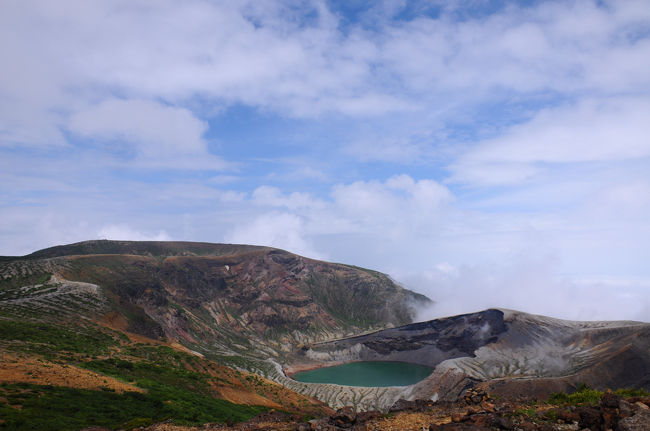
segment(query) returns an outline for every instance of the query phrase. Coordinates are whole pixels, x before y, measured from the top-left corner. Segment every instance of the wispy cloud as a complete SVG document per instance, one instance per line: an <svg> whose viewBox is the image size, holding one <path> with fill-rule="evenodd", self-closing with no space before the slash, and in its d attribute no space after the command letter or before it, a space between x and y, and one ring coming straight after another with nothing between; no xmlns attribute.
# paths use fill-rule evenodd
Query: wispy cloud
<svg viewBox="0 0 650 431"><path fill-rule="evenodd" d="M101 236L250 242L385 270L440 300L439 310L459 310L456 289L472 307L504 305L540 312L558 311L564 317L615 317L614 306L637 316L647 290L650 196L650 128L650 9L645 0L613 1L532 2L386 1L352 7L344 2L278 0L274 1L84 1L6 0L0 6L0 182L0 254L22 254L47 246ZM591 292L594 299L609 289L617 290L608 303L595 299L575 308L569 301ZM545 302L534 292L545 289L554 300Z"/></svg>
<svg viewBox="0 0 650 431"><path fill-rule="evenodd" d="M513 126L495 138L479 143L457 159L451 168L456 172L451 181L468 182L488 185L519 182L537 174L544 165L589 162L632 160L650 156L650 142L647 138L650 133L650 101L646 98L615 98L602 100L584 100L577 105L556 107L539 111L530 121Z"/></svg>

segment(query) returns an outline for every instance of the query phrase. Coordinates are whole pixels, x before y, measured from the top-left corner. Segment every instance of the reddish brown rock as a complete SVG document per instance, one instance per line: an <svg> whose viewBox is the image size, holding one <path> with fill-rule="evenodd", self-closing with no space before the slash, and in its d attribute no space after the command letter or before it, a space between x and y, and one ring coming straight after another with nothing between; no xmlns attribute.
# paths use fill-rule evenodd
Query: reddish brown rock
<svg viewBox="0 0 650 431"><path fill-rule="evenodd" d="M600 402L600 407L615 409L619 407L619 403L622 398L609 390L602 395Z"/></svg>
<svg viewBox="0 0 650 431"><path fill-rule="evenodd" d="M581 407L578 411L580 417L579 424L580 429L586 428L592 431L601 431L603 422L601 417L601 413L599 409L594 407Z"/></svg>
<svg viewBox="0 0 650 431"><path fill-rule="evenodd" d="M330 417L330 424L334 425L341 428L351 428L356 422L357 418L357 414L353 407L344 407L336 411L336 413Z"/></svg>

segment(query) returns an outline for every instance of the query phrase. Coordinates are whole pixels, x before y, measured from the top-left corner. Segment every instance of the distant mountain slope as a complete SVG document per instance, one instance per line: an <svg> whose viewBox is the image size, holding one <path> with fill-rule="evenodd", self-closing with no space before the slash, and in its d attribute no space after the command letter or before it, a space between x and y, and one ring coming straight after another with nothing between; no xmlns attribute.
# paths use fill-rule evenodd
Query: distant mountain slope
<svg viewBox="0 0 650 431"><path fill-rule="evenodd" d="M125 241L103 240L92 240L72 244L56 246L37 251L29 255L22 257L28 259L37 259L79 255L116 254L152 256L216 256L229 255L252 251L274 250L269 247L246 245L220 244L197 242L171 241Z"/></svg>
<svg viewBox="0 0 650 431"><path fill-rule="evenodd" d="M7 300L0 306L6 309L64 313L95 319L108 319L129 331L149 337L179 342L199 351L229 354L264 350L264 356L277 356L299 342L320 340L363 331L401 325L412 321L415 305L425 305L430 302L426 297L402 288L380 273L349 266L313 260L273 248L242 245L177 242L144 242L99 240L48 248L23 257L0 262L0 274L3 278L1 296Z"/></svg>

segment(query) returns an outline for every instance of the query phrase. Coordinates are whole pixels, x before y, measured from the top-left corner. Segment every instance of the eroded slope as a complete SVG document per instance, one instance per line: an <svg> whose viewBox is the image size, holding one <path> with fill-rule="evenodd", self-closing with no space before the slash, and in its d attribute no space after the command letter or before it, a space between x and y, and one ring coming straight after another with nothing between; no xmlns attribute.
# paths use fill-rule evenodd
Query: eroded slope
<svg viewBox="0 0 650 431"><path fill-rule="evenodd" d="M397 360L432 366L435 370L429 377L414 385L401 388L345 388L352 398L369 407L392 405L398 398L413 399L423 398L456 400L465 389L478 385L502 397L544 397L555 391L565 391L584 383L599 389L628 387L650 389L650 324L638 322L573 322L506 310L492 310L403 326L357 337L305 346L287 367L287 371L361 360ZM312 387L315 396L325 385ZM323 390L324 398L329 391Z"/></svg>

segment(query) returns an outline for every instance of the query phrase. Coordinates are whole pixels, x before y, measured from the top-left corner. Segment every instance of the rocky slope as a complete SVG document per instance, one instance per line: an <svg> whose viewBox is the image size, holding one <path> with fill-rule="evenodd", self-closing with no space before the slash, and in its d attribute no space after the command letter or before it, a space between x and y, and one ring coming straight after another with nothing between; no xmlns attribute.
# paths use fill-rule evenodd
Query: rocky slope
<svg viewBox="0 0 650 431"><path fill-rule="evenodd" d="M427 298L402 288L381 273L350 266L313 260L273 248L242 245L174 242L102 241L90 241L45 249L24 257L6 257L0 260L0 317L71 324L98 322L120 331L177 344L227 365L254 372L278 381L286 379L279 364L284 362L283 357L302 344L343 337L412 322L416 306L431 303Z"/></svg>
<svg viewBox="0 0 650 431"><path fill-rule="evenodd" d="M89 424L129 429L169 417L189 423L240 421L266 409L279 409L301 416L328 412L326 405L290 390L262 376L276 378L283 375L277 361L301 342L312 342L411 322L416 304L427 304L429 299L399 287L383 274L355 267L312 260L273 248L222 244L164 242L90 241L42 250L24 257L0 257L0 429L78 429Z"/></svg>
<svg viewBox="0 0 650 431"><path fill-rule="evenodd" d="M498 309L411 324L415 306L429 304L429 299L399 287L383 274L355 267L317 261L272 248L221 244L166 242L90 241L42 250L24 257L0 258L0 324L13 329L14 339L2 341L4 347L18 346L26 335L19 325L33 328L30 355L49 342L37 329L42 324L56 340L59 327L90 333L71 345L65 338L59 345L72 348L74 361L88 361L84 355L92 355L93 372L112 366L110 376L120 376L122 361L133 361L133 346L124 347L116 334L182 350L187 355L256 374L284 386L286 400L293 391L296 400L316 408L309 400L317 399L334 408L350 405L362 410L386 410L399 399L456 400L470 388L479 388L504 399L546 397L552 392L569 390L584 382L598 389L628 387L650 389L650 324L637 322L572 322ZM435 371L421 382L407 387L367 388L298 382L290 378L292 371L360 360L402 361L431 366ZM217 385L219 395L228 399L255 399L266 406L278 391L270 381L247 387L256 394L245 395L240 383L258 381L224 372L239 383ZM102 331L109 331L113 340L98 353L85 348L83 340L103 339ZM108 364L101 362L115 354L120 361ZM90 383L99 377L84 372ZM255 397L264 392L267 402ZM302 411L295 404L292 411Z"/></svg>
<svg viewBox="0 0 650 431"><path fill-rule="evenodd" d="M557 394L546 401L531 403L516 403L490 398L488 394L479 390L471 390L461 399L452 403L435 403L429 400L405 401L400 399L385 415L378 411L357 412L350 407L344 407L327 416L306 421L298 417L277 412L263 413L246 422L231 426L215 425L206 425L200 428L175 426L167 423L155 424L145 431L235 431L267 430L290 431L300 430L329 431L347 430L358 431L378 430L405 431L490 431L501 430L552 431L585 430L604 431L608 430L623 431L645 431L650 429L650 399L647 392L635 391L601 392L589 389L583 389L571 395Z"/></svg>
<svg viewBox="0 0 650 431"><path fill-rule="evenodd" d="M84 242L42 250L22 258L6 259L0 263L0 274L4 288L0 294L3 308L67 311L96 319L103 316L122 325L131 332L154 338L175 341L204 353L259 353L260 348L268 356L279 356L296 344L409 323L414 315L414 306L428 304L427 298L399 287L383 274L359 268L313 260L273 248L239 245L173 242L103 241Z"/></svg>
<svg viewBox="0 0 650 431"><path fill-rule="evenodd" d="M427 378L412 386L397 388L347 388L355 397L349 396L367 408L380 408L392 405L399 398L414 399L455 400L470 387L479 386L502 398L523 397L531 398L548 396L551 392L568 391L583 383L599 389L628 387L650 389L650 324L638 322L573 322L507 310L492 310L413 324L356 337L306 346L296 354L287 369L289 373L295 369L325 366L351 361L368 360L406 361L434 367L434 372Z"/></svg>

